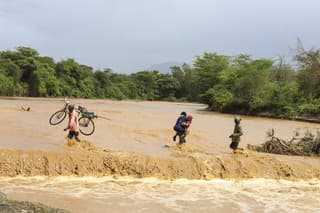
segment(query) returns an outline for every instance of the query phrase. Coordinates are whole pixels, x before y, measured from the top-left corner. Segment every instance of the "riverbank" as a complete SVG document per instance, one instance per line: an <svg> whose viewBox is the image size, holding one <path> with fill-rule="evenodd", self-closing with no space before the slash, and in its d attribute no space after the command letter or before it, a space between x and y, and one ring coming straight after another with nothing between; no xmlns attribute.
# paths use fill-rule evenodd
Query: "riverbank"
<svg viewBox="0 0 320 213"><path fill-rule="evenodd" d="M0 192L0 212L6 212L8 213L13 212L11 213L18 212L41 212L60 213L68 213L69 211L61 209L53 208L40 203L35 203L26 201L22 201L12 200L8 199L6 195L4 193Z"/></svg>
<svg viewBox="0 0 320 213"><path fill-rule="evenodd" d="M320 122L320 118L313 116L291 116L275 114L271 112L267 112L251 113L247 113L231 111L223 112L216 112L215 110L208 108L207 108L203 111L212 112L226 114L240 115L245 116L251 116L263 118L271 118L276 119L287 120L303 122L314 123L319 124Z"/></svg>
<svg viewBox="0 0 320 213"><path fill-rule="evenodd" d="M309 116L311 117L305 116L293 116L277 115L270 113L257 113L259 114L254 114L251 116L264 117L269 118L284 119L288 120L297 121L313 123L320 123L320 118Z"/></svg>

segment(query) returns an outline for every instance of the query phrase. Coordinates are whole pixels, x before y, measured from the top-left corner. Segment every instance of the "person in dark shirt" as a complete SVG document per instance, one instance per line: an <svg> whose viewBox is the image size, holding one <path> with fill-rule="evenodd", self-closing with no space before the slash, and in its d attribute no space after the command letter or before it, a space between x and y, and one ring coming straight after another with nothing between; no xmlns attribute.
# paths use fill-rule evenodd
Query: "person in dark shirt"
<svg viewBox="0 0 320 213"><path fill-rule="evenodd" d="M236 116L234 120L235 124L234 130L233 133L228 137L231 138L232 142L231 141L230 147L235 153L238 150L243 150L242 148L238 148L238 146L240 142L240 136L244 135L243 134L242 129L240 125L241 118Z"/></svg>
<svg viewBox="0 0 320 213"><path fill-rule="evenodd" d="M186 112L181 112L181 113L176 122L173 128L176 132L177 133L173 136L173 140L176 141L176 137L179 136L179 143L181 144L186 142L185 138L187 131L187 130L191 124L192 120L192 116L190 113L188 116Z"/></svg>

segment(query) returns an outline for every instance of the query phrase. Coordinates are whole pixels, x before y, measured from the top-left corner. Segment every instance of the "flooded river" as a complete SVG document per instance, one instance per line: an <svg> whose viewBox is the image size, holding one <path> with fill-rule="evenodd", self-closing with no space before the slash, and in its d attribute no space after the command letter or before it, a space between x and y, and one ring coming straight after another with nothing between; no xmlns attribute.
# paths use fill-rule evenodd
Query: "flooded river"
<svg viewBox="0 0 320 213"><path fill-rule="evenodd" d="M30 178L23 178L3 178L0 182L0 187L3 192L7 193L9 197L17 199L41 202L54 206L71 210L73 212L184 212L319 212L320 208L320 182L298 182L267 180L261 179L242 181L212 180L211 181L187 180L163 181L155 179L142 179L122 178L118 179L106 178L94 178L90 177L76 178L69 177L49 178L38 177Z"/></svg>
<svg viewBox="0 0 320 213"><path fill-rule="evenodd" d="M320 180L291 181L267 179L231 180L220 179L204 180L189 180L185 179L169 180L161 180L154 178L110 177L92 177L88 176L83 177L67 176L4 177L0 178L0 191L7 194L9 198L41 202L56 207L76 212L212 212L320 212ZM123 152L130 152L162 158L167 157L175 157L170 149L163 148L167 145L173 146L172 137L174 133L172 127L181 111L193 114L194 118L190 129L191 133L187 138L187 144L200 148L208 152L223 156L230 156L231 152L228 147L230 142L228 137L233 131L233 115L222 114L205 111L206 105L159 102L109 101L101 100L78 100L69 100L74 104L84 106L99 115L113 120L106 120L101 118L95 119L96 131L92 136L87 137L81 135L81 139L87 140L96 146ZM67 125L66 121L56 126L51 126L48 121L51 114L63 107L63 100L57 99L0 99L0 136L0 149L23 150L63 151L71 149L66 144L66 134L63 130ZM276 134L282 138L290 138L295 130L299 129L303 131L307 128L312 131L316 131L320 126L319 124L242 116L242 126L244 134L239 147L246 147L246 144L259 144L265 141L268 129L274 128ZM32 108L30 112L20 111L21 106ZM317 163L319 159L313 159Z"/></svg>
<svg viewBox="0 0 320 213"><path fill-rule="evenodd" d="M77 105L81 105L101 116L107 117L112 119L111 121L100 118L94 120L96 125L95 133L90 137L80 136L84 139L88 140L96 145L120 151L130 151L147 154L156 155L167 155L171 154L162 146L167 144L173 145L172 137L174 134L172 128L177 118L181 111L193 114L194 118L190 129L191 133L187 139L188 143L203 147L212 152L229 152L228 146L230 142L228 136L232 133L234 125L233 119L234 115L222 114L204 111L207 106L198 104L191 104L156 102L107 101L101 100L78 100L70 100ZM67 125L67 120L56 126L49 125L48 121L51 114L63 107L63 100L59 99L38 99L16 100L0 100L0 123L1 127L0 132L2 138L0 142L0 148L21 149L52 150L60 150L64 148L66 134L63 130ZM242 126L244 134L240 146L246 147L246 144L259 144L265 141L266 137L266 131L274 127L276 134L283 138L290 138L295 130L299 129L303 130L307 128L314 130L320 127L320 124L316 124L284 120L252 117L242 116ZM21 106L30 106L32 111L28 112L19 111Z"/></svg>

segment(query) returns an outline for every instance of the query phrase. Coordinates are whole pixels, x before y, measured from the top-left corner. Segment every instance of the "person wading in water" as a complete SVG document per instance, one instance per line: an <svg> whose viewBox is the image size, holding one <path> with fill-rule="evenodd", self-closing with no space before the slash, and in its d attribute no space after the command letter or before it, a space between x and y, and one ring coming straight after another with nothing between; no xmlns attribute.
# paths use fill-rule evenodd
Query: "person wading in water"
<svg viewBox="0 0 320 213"><path fill-rule="evenodd" d="M188 132L188 128L190 127L192 121L192 117L193 118L191 114L187 115L186 112L181 112L181 113L176 122L173 129L177 132L176 133L173 137L174 142L175 141L177 136L179 136L179 144L182 144L186 142L185 138Z"/></svg>
<svg viewBox="0 0 320 213"><path fill-rule="evenodd" d="M68 108L69 114L68 127L63 130L65 131L69 129L68 138L71 139L74 137L77 142L80 142L79 135L79 124L77 112L75 110L74 105L69 105Z"/></svg>
<svg viewBox="0 0 320 213"><path fill-rule="evenodd" d="M240 140L240 136L244 135L243 134L242 129L240 125L241 118L236 116L234 120L235 124L234 130L233 133L228 137L232 139L232 141L230 145L230 148L233 149L234 154L237 150L239 150L243 151L243 149L242 148L238 148L238 147Z"/></svg>

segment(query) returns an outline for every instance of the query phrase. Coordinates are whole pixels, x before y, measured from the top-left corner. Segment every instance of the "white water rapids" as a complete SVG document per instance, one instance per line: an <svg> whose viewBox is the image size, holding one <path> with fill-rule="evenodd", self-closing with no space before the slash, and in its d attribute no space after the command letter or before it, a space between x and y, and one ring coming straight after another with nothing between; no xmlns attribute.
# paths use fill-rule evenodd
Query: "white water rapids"
<svg viewBox="0 0 320 213"><path fill-rule="evenodd" d="M135 179L127 177L115 179L111 177L84 177L80 178L76 177L17 177L13 178L0 178L0 190L7 194L9 198L18 199L27 199L33 201L43 202L49 205L53 203L55 207L64 208L73 212L180 212L320 212L320 182L315 180L313 181L302 181L296 182L280 180L255 179L243 181L225 180L218 179L209 181L197 180L189 180L181 179L173 181L167 181L151 178Z"/></svg>

